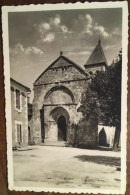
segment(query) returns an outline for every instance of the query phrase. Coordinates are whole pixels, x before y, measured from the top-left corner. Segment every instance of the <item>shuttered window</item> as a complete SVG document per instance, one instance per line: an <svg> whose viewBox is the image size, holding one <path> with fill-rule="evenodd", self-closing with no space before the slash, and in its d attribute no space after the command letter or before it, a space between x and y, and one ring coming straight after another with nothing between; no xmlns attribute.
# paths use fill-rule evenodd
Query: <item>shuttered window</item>
<svg viewBox="0 0 130 195"><path fill-rule="evenodd" d="M22 142L22 128L21 124L17 124L17 142L20 142L18 143Z"/></svg>
<svg viewBox="0 0 130 195"><path fill-rule="evenodd" d="M20 91L16 89L16 107L19 111L20 109Z"/></svg>

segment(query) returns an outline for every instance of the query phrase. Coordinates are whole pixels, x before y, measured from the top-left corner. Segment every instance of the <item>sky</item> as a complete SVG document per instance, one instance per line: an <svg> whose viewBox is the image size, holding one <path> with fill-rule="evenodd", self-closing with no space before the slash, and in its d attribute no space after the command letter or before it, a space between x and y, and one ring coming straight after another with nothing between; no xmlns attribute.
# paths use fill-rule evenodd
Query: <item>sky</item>
<svg viewBox="0 0 130 195"><path fill-rule="evenodd" d="M122 8L103 8L101 9L93 9L71 10L65 10L22 12L11 12L8 14L9 28L9 40L10 62L11 77L32 89L33 88L33 84L39 75L55 60L59 57L61 50L63 53L63 55L67 57L82 67L87 61L90 55L98 42L100 37L101 42L108 64L111 64L113 60L117 58L118 53L122 46Z"/></svg>

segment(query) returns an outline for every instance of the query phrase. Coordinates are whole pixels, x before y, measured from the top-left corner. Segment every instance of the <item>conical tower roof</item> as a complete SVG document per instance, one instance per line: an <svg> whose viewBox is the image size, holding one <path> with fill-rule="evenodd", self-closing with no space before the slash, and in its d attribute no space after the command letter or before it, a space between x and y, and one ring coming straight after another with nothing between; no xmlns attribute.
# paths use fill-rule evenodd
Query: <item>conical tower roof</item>
<svg viewBox="0 0 130 195"><path fill-rule="evenodd" d="M85 66L89 65L88 66L90 65L103 64L107 65L107 62L105 57L104 52L102 48L100 38L98 42L98 43L93 51L85 65Z"/></svg>

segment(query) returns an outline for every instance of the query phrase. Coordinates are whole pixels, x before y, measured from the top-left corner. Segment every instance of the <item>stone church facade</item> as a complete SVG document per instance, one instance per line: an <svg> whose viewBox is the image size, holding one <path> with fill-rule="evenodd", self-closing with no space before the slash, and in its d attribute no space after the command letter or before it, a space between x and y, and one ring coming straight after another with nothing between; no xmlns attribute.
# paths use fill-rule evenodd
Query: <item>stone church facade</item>
<svg viewBox="0 0 130 195"><path fill-rule="evenodd" d="M96 147L98 140L98 125L95 120L95 117L93 116L86 120L85 124L85 128L77 128L77 126L82 119L83 118L82 113L77 110L80 104L80 100L83 93L87 88L89 82L90 82L92 74L94 74L96 71L105 70L107 66L107 62L102 48L100 40L99 41L87 62L84 66L84 69L79 66L66 57L61 54L37 79L34 83L34 96L32 108L32 122L34 142L37 144L45 143L43 144L54 144L58 142L63 141L69 145L74 146L75 142L78 137L78 145L82 147Z"/></svg>

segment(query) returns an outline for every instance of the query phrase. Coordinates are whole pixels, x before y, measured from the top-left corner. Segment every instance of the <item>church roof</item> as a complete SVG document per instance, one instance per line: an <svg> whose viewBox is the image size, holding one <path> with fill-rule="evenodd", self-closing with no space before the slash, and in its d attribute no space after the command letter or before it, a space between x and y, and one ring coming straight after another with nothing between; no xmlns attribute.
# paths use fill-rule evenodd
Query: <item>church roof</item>
<svg viewBox="0 0 130 195"><path fill-rule="evenodd" d="M78 65L74 62L68 58L64 56L61 54L60 55L55 61L51 63L51 65L46 68L42 73L35 81L34 83L36 83L41 76L49 69L56 66L56 62L57 62L61 59L62 59L68 63L68 65L72 65L73 66L80 71L83 75L88 76L88 74L83 70L85 69L83 69ZM59 65L62 66L62 65L63 64Z"/></svg>
<svg viewBox="0 0 130 195"><path fill-rule="evenodd" d="M103 63L103 64L107 65L106 57L105 56L104 52L102 48L100 38L98 42L98 43L90 56L88 60L84 66L95 65Z"/></svg>
<svg viewBox="0 0 130 195"><path fill-rule="evenodd" d="M64 56L62 56L63 59L67 61L71 64L75 66L76 70L77 69L86 76L88 76L88 75L84 70L84 69L71 60L68 58Z"/></svg>

